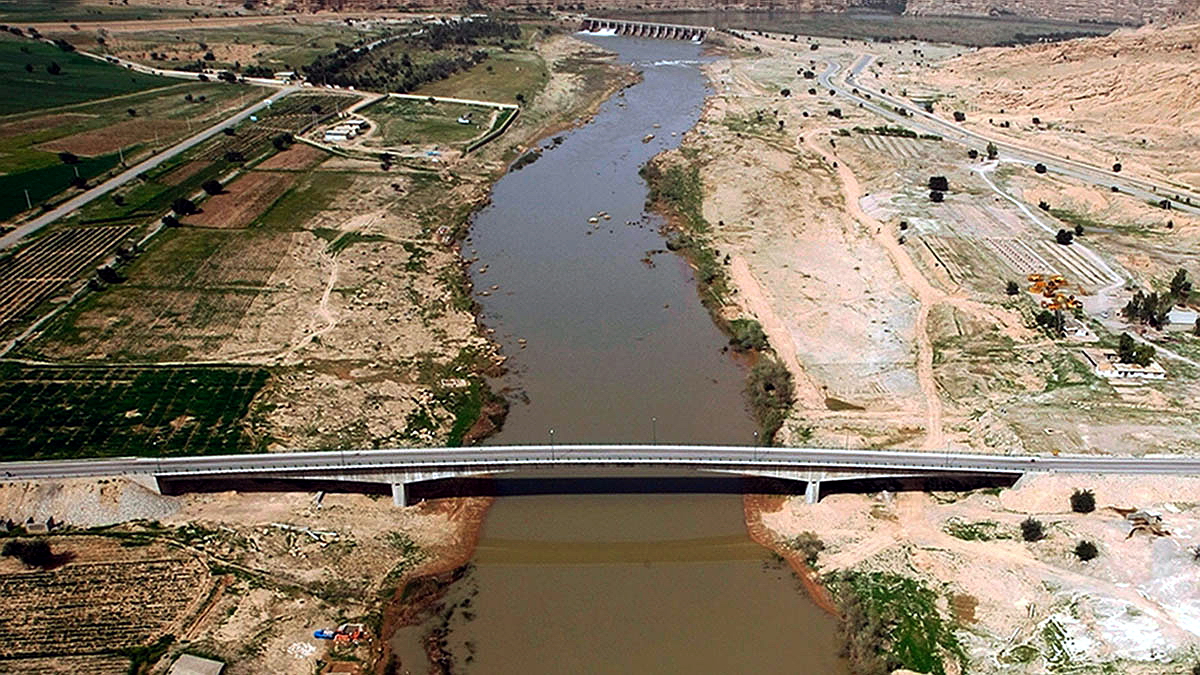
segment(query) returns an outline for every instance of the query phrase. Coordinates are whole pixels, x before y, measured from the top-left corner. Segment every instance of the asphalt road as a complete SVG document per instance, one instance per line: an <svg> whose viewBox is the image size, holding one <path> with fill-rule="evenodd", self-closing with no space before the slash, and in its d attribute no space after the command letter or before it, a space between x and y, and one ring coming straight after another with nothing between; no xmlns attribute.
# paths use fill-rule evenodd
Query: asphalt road
<svg viewBox="0 0 1200 675"><path fill-rule="evenodd" d="M862 84L855 78L871 63L872 55L864 55L852 66L843 83L836 77L843 67L835 62L829 62L827 69L819 75L820 83L840 96L849 99L863 108L920 133L936 134L946 139L983 151L989 141L996 146L1002 159L1032 165L1043 163L1049 172L1080 180L1097 186L1116 189L1148 202L1156 203L1170 197L1173 209L1200 216L1200 193L1109 170L1037 150L1016 145L1002 139L990 138L938 117L907 101L890 96ZM909 113L903 115L896 111L897 106ZM1191 198L1192 204L1183 203L1183 198Z"/></svg>
<svg viewBox="0 0 1200 675"><path fill-rule="evenodd" d="M1049 472L1139 474L1200 474L1200 457L1171 456L1136 457L1074 455L1066 456L1020 456L875 450L847 450L812 448L774 448L733 446L622 445L542 446L493 446L470 448L444 448L329 451L165 458L132 458L0 463L1 481L113 476L135 474L167 476L206 475L241 475L319 472L359 473L369 471L496 470L540 465L581 466L642 465L711 468L746 468L785 470L831 469L882 471L912 470L963 473L1004 473Z"/></svg>
<svg viewBox="0 0 1200 675"><path fill-rule="evenodd" d="M0 238L0 250L15 245L23 238L40 230L55 221L133 180L140 174L151 170L178 155L220 133L227 127L240 123L264 108L271 102L297 91L300 87L289 87L273 93L257 103L186 139L166 150L130 168L109 180L69 200L58 207L32 220L17 227Z"/></svg>

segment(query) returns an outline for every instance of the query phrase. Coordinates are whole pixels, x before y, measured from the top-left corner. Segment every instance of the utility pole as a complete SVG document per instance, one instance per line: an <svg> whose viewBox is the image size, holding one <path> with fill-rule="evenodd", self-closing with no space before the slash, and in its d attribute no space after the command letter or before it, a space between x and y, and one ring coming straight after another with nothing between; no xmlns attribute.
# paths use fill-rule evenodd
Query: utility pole
<svg viewBox="0 0 1200 675"><path fill-rule="evenodd" d="M125 161L123 157L123 149L120 147L118 147L120 162L123 167L125 165Z"/></svg>

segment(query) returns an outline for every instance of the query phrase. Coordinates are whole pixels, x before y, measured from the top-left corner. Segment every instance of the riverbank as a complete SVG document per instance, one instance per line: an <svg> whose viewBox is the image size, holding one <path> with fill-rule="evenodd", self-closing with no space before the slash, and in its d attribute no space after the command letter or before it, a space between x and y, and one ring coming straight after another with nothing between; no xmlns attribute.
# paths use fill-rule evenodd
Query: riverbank
<svg viewBox="0 0 1200 675"><path fill-rule="evenodd" d="M1198 488L1196 478L1030 475L1010 489L988 489L965 493L833 494L812 505L801 498L747 497L746 518L751 535L787 558L803 554L808 542L817 541L815 567L843 617L847 650L863 664L898 651L869 648L902 642L900 633L883 633L869 640L857 640L862 631L856 620L886 611L872 602L905 587L905 597L891 600L902 604L920 598L910 611L924 616L922 632L939 638L909 653L913 661L885 661L893 668L904 665L918 672L956 672L960 664L974 673L1030 672L1067 667L1137 673L1181 672L1191 666L1200 625L1193 618L1200 609L1200 587L1191 581L1195 564L1191 550L1200 527L1200 510L1178 498ZM1125 515L1140 510L1160 520L1163 536L1135 526ZM1081 514L1071 510L1071 495L1081 489L1095 494L1095 511ZM1031 517L1043 524L1044 537L1031 542L1022 539L1022 522ZM1100 554L1083 562L1074 552L1080 541L1092 542ZM941 663L937 668L913 667L917 663ZM904 624L884 622L899 631Z"/></svg>

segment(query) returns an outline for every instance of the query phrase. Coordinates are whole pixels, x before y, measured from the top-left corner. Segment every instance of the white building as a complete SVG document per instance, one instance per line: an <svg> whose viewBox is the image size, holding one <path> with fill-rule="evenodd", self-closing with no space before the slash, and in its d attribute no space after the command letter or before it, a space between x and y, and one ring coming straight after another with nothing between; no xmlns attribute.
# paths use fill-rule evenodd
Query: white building
<svg viewBox="0 0 1200 675"><path fill-rule="evenodd" d="M1082 353L1093 369L1096 375L1111 380L1165 380L1166 372L1156 361L1152 361L1145 367L1134 363L1121 363L1116 352L1088 349L1083 349Z"/></svg>

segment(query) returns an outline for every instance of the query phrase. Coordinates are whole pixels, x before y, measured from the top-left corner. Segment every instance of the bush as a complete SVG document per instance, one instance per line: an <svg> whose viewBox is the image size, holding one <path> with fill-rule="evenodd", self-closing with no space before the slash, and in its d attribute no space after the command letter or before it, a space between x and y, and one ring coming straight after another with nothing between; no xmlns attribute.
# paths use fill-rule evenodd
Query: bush
<svg viewBox="0 0 1200 675"><path fill-rule="evenodd" d="M1098 550L1095 544L1089 541L1084 540L1079 542L1074 549L1074 553L1078 559L1084 562L1092 560L1098 557Z"/></svg>
<svg viewBox="0 0 1200 675"><path fill-rule="evenodd" d="M1017 296L1020 292L1020 288L1019 284L1015 281L1009 280L1006 285L1006 294L1010 296Z"/></svg>
<svg viewBox="0 0 1200 675"><path fill-rule="evenodd" d="M1020 524L1023 539L1027 542L1036 542L1046 537L1044 527L1042 522L1032 517L1028 517Z"/></svg>
<svg viewBox="0 0 1200 675"><path fill-rule="evenodd" d="M179 215L191 215L197 213L198 210L194 202L189 199L181 197L174 200L171 207L174 212Z"/></svg>
<svg viewBox="0 0 1200 675"><path fill-rule="evenodd" d="M168 214L163 216L161 220L162 224L167 227L176 227L180 226L180 223L176 216L172 214Z"/></svg>
<svg viewBox="0 0 1200 675"><path fill-rule="evenodd" d="M1112 166L1112 171L1116 173L1118 173L1121 171L1122 167L1121 163L1117 162L1119 163L1114 163Z"/></svg>
<svg viewBox="0 0 1200 675"><path fill-rule="evenodd" d="M825 545L816 534L810 531L806 531L801 533L787 543L789 547L803 554L808 565L812 566L816 563L820 553L825 549Z"/></svg>
<svg viewBox="0 0 1200 675"><path fill-rule="evenodd" d="M953 114L954 121L959 122L963 122L966 120L966 116L964 112L959 111L955 111Z"/></svg>
<svg viewBox="0 0 1200 675"><path fill-rule="evenodd" d="M929 197L932 202L939 203L944 201L944 192L933 190L929 192Z"/></svg>
<svg viewBox="0 0 1200 675"><path fill-rule="evenodd" d="M1035 172L1039 174L1043 174L1047 173L1047 167L1041 163L1037 163L1035 166Z"/></svg>
<svg viewBox="0 0 1200 675"><path fill-rule="evenodd" d="M786 418L794 399L793 392L792 375L782 363L770 357L764 357L755 366L748 377L746 386L751 408L760 428L760 434L763 442L769 444Z"/></svg>
<svg viewBox="0 0 1200 675"><path fill-rule="evenodd" d="M948 179L944 176L930 176L928 183L928 188L932 191L938 191L945 192L949 191Z"/></svg>
<svg viewBox="0 0 1200 675"><path fill-rule="evenodd" d="M224 158L226 162L233 163L241 163L245 162L245 156L241 151L235 150L229 150L224 153Z"/></svg>
<svg viewBox="0 0 1200 675"><path fill-rule="evenodd" d="M737 351L762 350L768 346L767 339L760 323L753 319L736 319L730 322L730 330L731 334L730 343Z"/></svg>
<svg viewBox="0 0 1200 675"><path fill-rule="evenodd" d="M28 567L46 568L52 566L55 561L55 557L48 542L44 539L24 540L17 539L6 541L2 552L3 556L15 557Z"/></svg>
<svg viewBox="0 0 1200 675"><path fill-rule="evenodd" d="M277 135L272 138L272 143L275 148L280 151L286 150L294 144L295 140L293 134L285 132Z"/></svg>
<svg viewBox="0 0 1200 675"><path fill-rule="evenodd" d="M791 93L790 89L786 88L782 89L781 88L780 95L783 97L790 97Z"/></svg>
<svg viewBox="0 0 1200 675"><path fill-rule="evenodd" d="M218 195L223 191L223 187L221 183L213 178L204 182L201 186L206 193L210 195Z"/></svg>
<svg viewBox="0 0 1200 675"><path fill-rule="evenodd" d="M1056 242L1061 245L1069 245L1072 243L1074 236L1074 232L1064 229L1060 229L1055 237Z"/></svg>
<svg viewBox="0 0 1200 675"><path fill-rule="evenodd" d="M1082 490L1076 489L1070 497L1070 503L1072 511L1079 513L1092 513L1095 509L1095 500L1093 490Z"/></svg>

